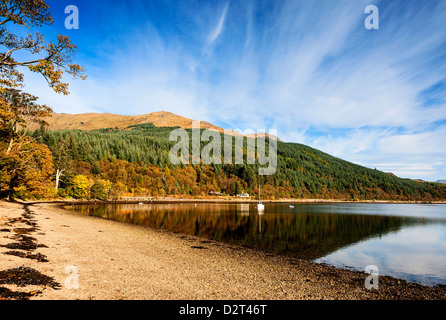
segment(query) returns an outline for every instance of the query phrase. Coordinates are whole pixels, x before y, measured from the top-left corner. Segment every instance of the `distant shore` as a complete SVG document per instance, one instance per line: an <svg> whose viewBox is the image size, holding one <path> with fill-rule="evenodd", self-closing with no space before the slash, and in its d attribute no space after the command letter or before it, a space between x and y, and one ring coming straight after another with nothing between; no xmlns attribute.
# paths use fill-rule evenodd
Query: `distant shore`
<svg viewBox="0 0 446 320"><path fill-rule="evenodd" d="M168 197L123 197L119 199L107 200L102 200L66 199L38 200L17 200L17 202L24 203L43 203L66 204L114 204L147 203L157 204L170 203L222 203L235 204L244 203L255 204L259 202L257 199L249 198L229 197L211 198L190 198ZM358 200L336 199L278 199L274 200L263 200L260 202L267 204L278 204L282 203L286 204L313 203L378 203L389 204L393 203L410 204L446 204L446 200L442 201L434 200L430 201L414 200Z"/></svg>
<svg viewBox="0 0 446 320"><path fill-rule="evenodd" d="M2 263L0 274L0 293L6 294L3 298L13 297L27 294L30 299L98 299L113 300L117 299L180 300L223 299L268 300L370 299L391 300L446 299L446 288L425 286L386 276L379 276L379 289L369 289L365 288L366 273L263 252L188 235L153 229L79 214L59 208L58 204L39 203L25 204L0 201L0 252ZM78 272L79 289L67 286L70 270ZM20 252L10 249L23 246ZM16 275L2 278L2 274Z"/></svg>

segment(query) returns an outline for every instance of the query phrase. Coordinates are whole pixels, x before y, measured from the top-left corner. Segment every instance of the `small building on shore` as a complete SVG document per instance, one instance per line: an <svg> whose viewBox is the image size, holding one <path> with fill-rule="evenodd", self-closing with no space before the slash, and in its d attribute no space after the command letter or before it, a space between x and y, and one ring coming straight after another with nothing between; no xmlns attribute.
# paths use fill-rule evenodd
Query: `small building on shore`
<svg viewBox="0 0 446 320"><path fill-rule="evenodd" d="M247 193L243 193L241 194L237 194L237 197L245 198L249 198L251 196Z"/></svg>

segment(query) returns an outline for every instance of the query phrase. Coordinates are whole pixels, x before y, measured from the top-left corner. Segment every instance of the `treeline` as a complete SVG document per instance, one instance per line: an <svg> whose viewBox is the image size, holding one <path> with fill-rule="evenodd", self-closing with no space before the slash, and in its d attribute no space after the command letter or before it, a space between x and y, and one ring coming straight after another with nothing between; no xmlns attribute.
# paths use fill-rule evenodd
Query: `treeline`
<svg viewBox="0 0 446 320"><path fill-rule="evenodd" d="M220 192L229 196L245 192L253 195L257 194L259 184L262 185L262 198L268 199L291 198L327 198L352 200L359 199L433 200L446 199L446 189L438 184L402 179L390 174L356 165L301 144L277 142L278 156L276 174L269 176L258 176L259 165L240 164L236 165L213 164L209 165L172 165L169 160L169 151L176 142L169 141L169 134L173 128L159 128L149 124L130 126L124 130L113 128L89 131L73 130L48 131L43 129L27 133L48 146L52 153L55 172L54 181L58 181L58 196L90 197L99 198L117 198L123 195L144 196L162 196L169 195L194 196L205 196ZM246 149L247 138L244 138L244 154L246 158Z"/></svg>

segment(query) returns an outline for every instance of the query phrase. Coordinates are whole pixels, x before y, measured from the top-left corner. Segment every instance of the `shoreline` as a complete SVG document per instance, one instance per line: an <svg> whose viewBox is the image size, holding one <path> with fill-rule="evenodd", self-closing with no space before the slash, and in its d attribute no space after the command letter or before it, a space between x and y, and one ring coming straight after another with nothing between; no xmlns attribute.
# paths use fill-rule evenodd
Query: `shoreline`
<svg viewBox="0 0 446 320"><path fill-rule="evenodd" d="M232 198L228 199L216 198L207 198L203 199L199 198L186 198L164 197L128 197L128 199L108 200L93 200L73 199L61 200L63 199L40 200L14 200L15 202L25 204L106 204L139 204L137 203L152 204L179 203L210 203L233 204L244 204L242 203L254 204L258 203L258 200L252 199L248 199ZM336 203L363 203L386 204L446 204L446 200L444 201L398 200L353 200L331 199L280 199L276 200L262 200L261 203L272 204L294 204L317 203L323 204Z"/></svg>
<svg viewBox="0 0 446 320"><path fill-rule="evenodd" d="M365 289L364 282L368 274L304 260L271 254L207 239L82 215L59 208L58 203L19 203L0 201L0 251L2 262L0 273L0 289L5 288L11 292L33 293L29 298L42 300L90 299L114 300L118 299L169 300L218 300L222 299L237 300L329 300L333 299L350 300L392 300L396 299L411 300L425 299L432 300L446 300L446 288L442 286L425 286L386 276L379 276L379 289ZM28 267L55 281L45 285L37 284L22 286L6 283L1 274L9 270L15 270L20 267ZM79 289L67 288L66 282L72 274L65 273L70 265L78 270ZM14 244L34 244L33 250L19 249L28 256L10 255ZM26 228L30 232L25 237L22 233ZM45 258L40 261L30 256ZM52 287L51 283L60 284Z"/></svg>

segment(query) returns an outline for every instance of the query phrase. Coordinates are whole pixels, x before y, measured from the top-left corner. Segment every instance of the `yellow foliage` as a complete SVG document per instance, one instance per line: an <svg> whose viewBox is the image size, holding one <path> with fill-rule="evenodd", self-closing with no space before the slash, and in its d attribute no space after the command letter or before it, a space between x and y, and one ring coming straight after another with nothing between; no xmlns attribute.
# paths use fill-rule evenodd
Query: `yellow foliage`
<svg viewBox="0 0 446 320"><path fill-rule="evenodd" d="M72 186L70 194L75 198L84 198L88 197L89 187L89 182L87 177L83 175L77 175L73 178L72 182Z"/></svg>

